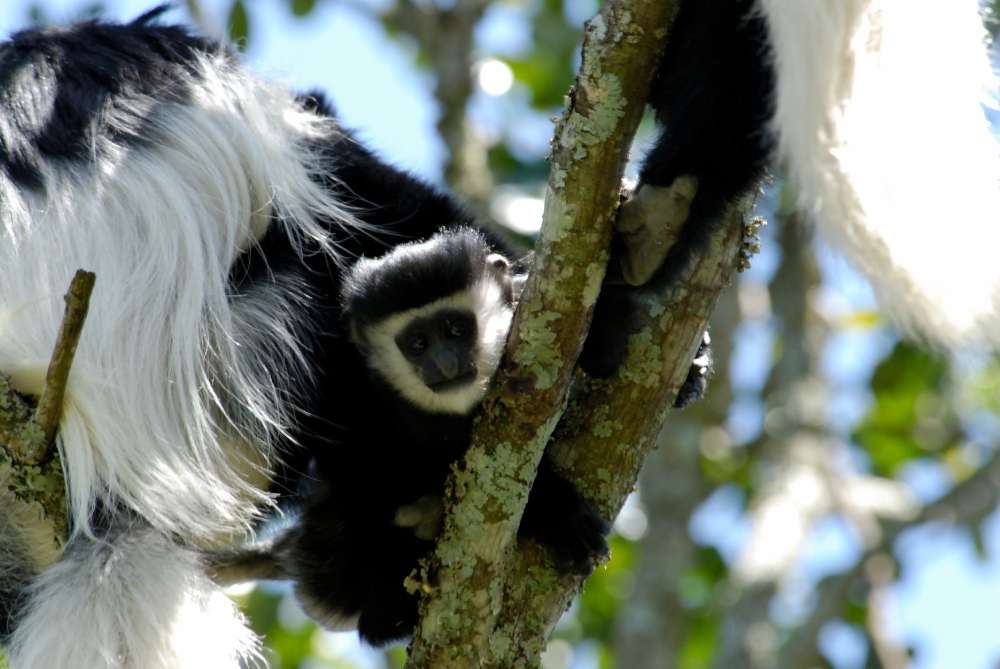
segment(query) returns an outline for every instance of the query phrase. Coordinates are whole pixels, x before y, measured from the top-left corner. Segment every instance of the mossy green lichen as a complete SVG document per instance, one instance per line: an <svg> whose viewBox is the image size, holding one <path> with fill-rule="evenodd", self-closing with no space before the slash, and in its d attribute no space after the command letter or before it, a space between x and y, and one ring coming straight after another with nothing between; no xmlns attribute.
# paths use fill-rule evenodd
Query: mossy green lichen
<svg viewBox="0 0 1000 669"><path fill-rule="evenodd" d="M664 333L669 332L671 326L674 319L674 314L668 310L662 313L656 324L659 332Z"/></svg>
<svg viewBox="0 0 1000 669"><path fill-rule="evenodd" d="M616 432L621 430L623 426L620 421L608 421L609 406L605 404L597 407L594 411L591 419L592 431L595 436L599 438L607 438Z"/></svg>
<svg viewBox="0 0 1000 669"><path fill-rule="evenodd" d="M745 221L742 242L742 247L737 255L736 264L736 270L741 273L751 267L750 262L753 257L761 251L759 232L761 227L766 225L766 221L761 217L757 216Z"/></svg>
<svg viewBox="0 0 1000 669"><path fill-rule="evenodd" d="M591 38L599 42L604 40L607 34L607 27L604 18L602 14L596 14L587 24L587 30L590 34Z"/></svg>
<svg viewBox="0 0 1000 669"><path fill-rule="evenodd" d="M539 389L547 389L553 385L563 364L561 352L556 344L556 334L547 326L552 322L561 318L561 314L548 310L543 310L541 300L537 295L526 306L527 312L533 315L521 322L519 333L521 340L513 357L515 363L521 366L526 372L535 376L536 381L535 386Z"/></svg>
<svg viewBox="0 0 1000 669"><path fill-rule="evenodd" d="M651 330L646 328L640 332L633 335L629 338L628 350L625 361L619 371L620 377L629 382L648 388L656 387L663 369L660 346L654 343Z"/></svg>
<svg viewBox="0 0 1000 669"><path fill-rule="evenodd" d="M580 300L583 305L588 309L596 304L606 272L609 255L606 250L602 250L595 259L595 261L587 265L586 272L586 280Z"/></svg>
<svg viewBox="0 0 1000 669"><path fill-rule="evenodd" d="M442 566L453 568L460 579L468 578L477 563L476 557L466 550L459 542L446 540L438 541L438 545L435 553Z"/></svg>
<svg viewBox="0 0 1000 669"><path fill-rule="evenodd" d="M423 626L423 639L430 643L440 642L445 645L448 639L456 638L461 632L467 621L465 616L466 606L455 593L444 593L438 599L430 601L423 618L434 622L432 624Z"/></svg>
<svg viewBox="0 0 1000 669"><path fill-rule="evenodd" d="M554 188L561 190L565 187L566 178L568 173L566 169L554 166L550 175L550 182Z"/></svg>
<svg viewBox="0 0 1000 669"><path fill-rule="evenodd" d="M523 455L515 452L509 443L500 443L490 455L478 448L471 448L465 459L470 468L477 473L477 489L469 493L476 496L474 502L479 506L488 504L491 499L499 506L500 516L508 517L523 508L528 492L527 488L517 480L523 463Z"/></svg>
<svg viewBox="0 0 1000 669"><path fill-rule="evenodd" d="M474 607L481 609L487 607L489 603L489 595L487 591L483 589L479 589L472 594L471 603Z"/></svg>
<svg viewBox="0 0 1000 669"><path fill-rule="evenodd" d="M543 238L539 245L550 245L563 240L573 235L574 229L576 208L558 195L546 195L542 234ZM537 269L545 267L546 255L542 252L535 262Z"/></svg>
<svg viewBox="0 0 1000 669"><path fill-rule="evenodd" d="M513 649L513 645L511 639L513 636L513 630L510 625L496 628L490 636L488 644L490 649L491 654L494 658L505 659L514 659L508 657Z"/></svg>
<svg viewBox="0 0 1000 669"><path fill-rule="evenodd" d="M597 493L595 497L589 499L606 500L612 499L612 492L616 487L612 484L613 478L612 473L607 468L599 468L597 472L597 478L599 482Z"/></svg>
<svg viewBox="0 0 1000 669"><path fill-rule="evenodd" d="M54 448L46 461L37 465L20 463L44 451L45 437L43 429L33 420L34 409L30 400L16 393L10 386L6 378L0 375L0 467L4 472L6 484L17 500L38 507L41 520L52 528L54 542L60 550L66 539L66 495L61 458Z"/></svg>
<svg viewBox="0 0 1000 669"><path fill-rule="evenodd" d="M618 122L624 117L627 100L623 95L621 82L617 75L600 70L596 68L590 72L587 93L590 106L587 116L590 122L584 127L589 137L584 136L580 138L588 145L608 140L613 134L617 128Z"/></svg>

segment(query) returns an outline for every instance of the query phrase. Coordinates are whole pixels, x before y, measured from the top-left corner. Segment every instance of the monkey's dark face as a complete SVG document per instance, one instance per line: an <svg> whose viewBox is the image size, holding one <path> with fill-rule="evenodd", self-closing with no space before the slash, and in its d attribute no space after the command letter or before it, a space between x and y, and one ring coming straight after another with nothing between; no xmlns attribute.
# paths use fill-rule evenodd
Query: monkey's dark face
<svg viewBox="0 0 1000 669"><path fill-rule="evenodd" d="M402 313L395 314L377 323L353 331L352 337L365 353L369 366L408 402L426 412L466 414L474 410L484 397L488 383L499 364L513 312L513 306L509 300L509 286L492 275L486 275L465 290Z"/></svg>
<svg viewBox="0 0 1000 669"><path fill-rule="evenodd" d="M396 336L395 342L402 354L414 366L414 371L428 388L437 393L446 392L475 382L478 375L476 350L478 330L475 313L466 310L452 309L443 309L427 317L416 318Z"/></svg>

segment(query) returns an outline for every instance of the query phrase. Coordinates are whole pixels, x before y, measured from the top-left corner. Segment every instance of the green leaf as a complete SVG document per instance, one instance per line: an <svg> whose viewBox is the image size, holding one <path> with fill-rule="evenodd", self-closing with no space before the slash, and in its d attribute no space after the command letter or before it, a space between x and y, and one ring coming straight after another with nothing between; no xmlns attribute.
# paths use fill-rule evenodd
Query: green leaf
<svg viewBox="0 0 1000 669"><path fill-rule="evenodd" d="M292 13L296 16L301 17L305 16L311 12L312 12L316 4L316 0L289 0Z"/></svg>
<svg viewBox="0 0 1000 669"><path fill-rule="evenodd" d="M718 636L718 623L710 616L697 616L690 620L692 624L688 638L680 650L677 664L680 669L702 669L710 666L717 646Z"/></svg>
<svg viewBox="0 0 1000 669"><path fill-rule="evenodd" d="M227 25L230 39L241 51L245 50L249 39L249 18L245 7L242 0L236 0L231 9L227 21Z"/></svg>
<svg viewBox="0 0 1000 669"><path fill-rule="evenodd" d="M961 437L961 428L953 411L945 400L946 385L948 380L948 360L923 351L910 344L900 342L875 370L870 384L875 400L872 407L853 434L854 441L866 449L872 459L875 473L889 477L900 464L913 459L927 456L929 450L938 450Z"/></svg>
<svg viewBox="0 0 1000 669"><path fill-rule="evenodd" d="M890 475L898 465L915 458L923 456L927 454L910 438L882 431L872 431L865 434L864 438L857 439L865 448L871 457L874 471L879 474L885 476Z"/></svg>
<svg viewBox="0 0 1000 669"><path fill-rule="evenodd" d="M272 593L258 586L251 591L240 607L249 619L251 629L259 636L263 638L265 647L269 652L270 661L269 665L275 669L297 669L304 658L311 654L311 639L317 628L316 624L310 621L298 629L290 630L283 627L278 615L278 609L283 599L288 595Z"/></svg>

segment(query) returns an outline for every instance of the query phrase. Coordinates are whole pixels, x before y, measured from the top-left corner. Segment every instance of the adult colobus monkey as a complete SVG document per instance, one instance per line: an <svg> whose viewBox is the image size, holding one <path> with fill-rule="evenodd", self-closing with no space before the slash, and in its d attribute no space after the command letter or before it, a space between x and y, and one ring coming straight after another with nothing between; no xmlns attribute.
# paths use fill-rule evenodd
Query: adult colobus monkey
<svg viewBox="0 0 1000 669"><path fill-rule="evenodd" d="M10 505L1 504L3 636L15 668L126 667L162 669L207 664L233 668L254 643L230 603L208 582L190 546L243 532L269 498L262 490L279 452L337 372L338 346L354 346L324 328L338 323L335 295L313 290L310 272L339 275L338 264L356 255L380 256L389 244L432 237L440 225L472 224L454 201L380 162L339 128L315 99L303 100L252 76L224 47L176 28L151 26L149 16L125 26L91 24L19 33L0 49L0 368L22 392L38 394L61 313L60 297L77 266L93 270L100 278L68 388L59 441L69 481L73 534L59 562L51 563L51 546L35 546ZM977 104L986 61L973 0L759 0L689 0L682 10L652 97L667 130L644 167L637 202L655 201L654 189L687 174L699 180L687 230L651 283L660 286L693 251L720 204L752 185L777 145L798 187L800 201L846 247L902 321L949 345L983 333L1000 339L992 311L997 265L988 223L997 212L997 157Z"/></svg>

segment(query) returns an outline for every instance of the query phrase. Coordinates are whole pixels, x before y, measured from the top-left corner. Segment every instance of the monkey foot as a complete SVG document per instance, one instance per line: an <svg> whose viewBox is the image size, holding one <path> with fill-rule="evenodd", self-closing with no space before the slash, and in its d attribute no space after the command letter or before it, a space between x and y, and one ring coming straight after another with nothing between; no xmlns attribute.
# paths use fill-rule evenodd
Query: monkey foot
<svg viewBox="0 0 1000 669"><path fill-rule="evenodd" d="M654 186L645 184L619 207L616 228L626 248L626 252L620 259L622 275L626 282L634 286L643 285L649 281L662 264L687 219L691 204L699 188L697 178L685 175L676 178L670 186Z"/></svg>

